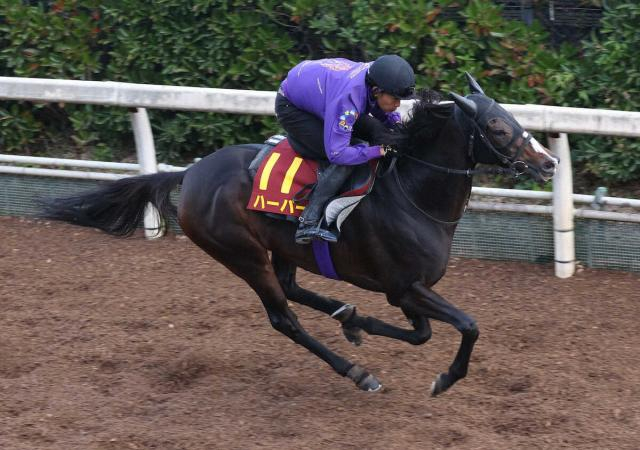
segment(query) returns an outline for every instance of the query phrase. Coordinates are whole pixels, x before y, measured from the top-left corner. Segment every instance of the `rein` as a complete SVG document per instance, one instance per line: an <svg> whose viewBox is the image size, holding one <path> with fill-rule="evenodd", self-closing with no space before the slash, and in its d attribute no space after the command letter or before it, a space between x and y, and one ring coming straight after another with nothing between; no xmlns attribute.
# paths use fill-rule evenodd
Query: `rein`
<svg viewBox="0 0 640 450"><path fill-rule="evenodd" d="M458 218L452 221L445 221L437 218L428 213L419 207L411 198L406 192L401 184L395 164L387 173L391 170L394 174L394 177L399 188L406 200L408 200L411 205L421 213L431 220L440 224L447 225L454 225L458 223L461 219L462 215ZM466 205L465 208L466 211Z"/></svg>
<svg viewBox="0 0 640 450"><path fill-rule="evenodd" d="M523 172L518 172L511 164L509 168L494 168L472 169L455 169L437 165L412 156L407 154L398 153L394 154L387 170L378 177L382 178L394 170L397 160L401 158L406 158L412 161L423 165L435 171L451 175L463 175L469 177L477 174L512 175L515 177L519 176ZM475 129L470 136L469 145L469 153L475 164L475 159L473 156L473 148L475 137ZM491 145L491 143L481 134L481 136L486 145Z"/></svg>
<svg viewBox="0 0 640 450"><path fill-rule="evenodd" d="M413 161L421 164L435 171L451 175L463 175L469 177L478 174L493 174L497 175L502 174L507 174L517 176L521 174L511 167L507 168L494 168L472 169L455 169L436 165L414 157L410 155L401 155L402 158L407 158Z"/></svg>

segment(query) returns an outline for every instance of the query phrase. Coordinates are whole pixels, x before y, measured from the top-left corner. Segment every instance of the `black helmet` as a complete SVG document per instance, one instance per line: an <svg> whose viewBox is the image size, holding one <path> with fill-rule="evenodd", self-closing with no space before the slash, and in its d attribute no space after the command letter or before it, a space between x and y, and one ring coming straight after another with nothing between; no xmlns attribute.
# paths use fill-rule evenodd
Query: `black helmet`
<svg viewBox="0 0 640 450"><path fill-rule="evenodd" d="M407 99L413 97L415 86L415 77L413 69L407 61L398 55L383 55L374 61L369 68L366 76L366 80L369 84L377 86L384 92L402 99Z"/></svg>

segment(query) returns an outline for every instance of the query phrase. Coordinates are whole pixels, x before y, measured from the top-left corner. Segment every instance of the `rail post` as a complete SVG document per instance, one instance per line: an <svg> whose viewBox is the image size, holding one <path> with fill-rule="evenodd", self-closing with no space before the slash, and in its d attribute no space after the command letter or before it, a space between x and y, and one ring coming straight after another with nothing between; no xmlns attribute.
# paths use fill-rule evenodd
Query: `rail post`
<svg viewBox="0 0 640 450"><path fill-rule="evenodd" d="M136 146L137 159L140 166L140 174L149 174L158 172L155 149L152 132L147 112L145 108L132 108L129 110L133 129ZM145 237L149 239L153 239L163 235L164 231L161 225L159 214L155 208L150 204L145 207L144 222L144 229Z"/></svg>
<svg viewBox="0 0 640 450"><path fill-rule="evenodd" d="M567 133L548 134L549 149L561 160L553 180L553 195L552 199L553 210L554 246L555 275L560 278L569 278L575 273L575 248L574 215L572 168Z"/></svg>

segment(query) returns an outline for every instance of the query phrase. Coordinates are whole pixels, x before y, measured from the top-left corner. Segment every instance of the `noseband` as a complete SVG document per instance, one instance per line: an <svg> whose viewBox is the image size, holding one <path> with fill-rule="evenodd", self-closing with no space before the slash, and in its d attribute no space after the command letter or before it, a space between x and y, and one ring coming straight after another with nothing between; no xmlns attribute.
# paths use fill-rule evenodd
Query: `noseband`
<svg viewBox="0 0 640 450"><path fill-rule="evenodd" d="M514 134L509 142L497 149L487 137L486 132L490 122L498 117L494 117L490 119L484 119L497 104L492 98L489 106L478 119L472 117L472 122L474 126L472 133L471 138L472 141L477 130L482 141L502 163L508 167L515 178L525 173L528 167L525 161L519 159L523 152L526 145L530 142L533 137L527 131L523 131L520 137ZM516 139L521 139L514 154L511 158L498 150L508 148L513 144ZM511 127L511 130L518 128L508 121L499 116L499 118ZM475 156L470 148L470 157L475 164Z"/></svg>

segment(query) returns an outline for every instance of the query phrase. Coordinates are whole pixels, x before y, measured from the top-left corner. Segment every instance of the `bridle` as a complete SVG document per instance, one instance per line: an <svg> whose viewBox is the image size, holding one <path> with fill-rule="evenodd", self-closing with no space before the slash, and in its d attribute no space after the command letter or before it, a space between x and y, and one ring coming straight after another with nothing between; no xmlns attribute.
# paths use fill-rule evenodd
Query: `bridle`
<svg viewBox="0 0 640 450"><path fill-rule="evenodd" d="M524 161L520 159L525 147L534 137L524 130L521 135L513 134L509 142L508 142L497 149L482 130L481 124L487 129L490 122L494 120L500 119L510 126L512 130L518 129L514 124L500 117L496 117L485 120L485 118L496 105L496 101L491 98L491 103L479 118L471 118L474 128L471 137L472 141L477 130L482 141L502 163L510 169L513 176L517 177L525 173L529 166ZM515 154L510 158L498 149L510 148L516 139L521 139L520 143L517 145ZM473 162L476 163L474 152L470 152L470 156Z"/></svg>
<svg viewBox="0 0 640 450"><path fill-rule="evenodd" d="M469 169L455 169L437 165L415 157L411 155L399 153L394 155L388 171L393 170L395 166L396 159L405 158L425 166L435 171L451 175L463 175L469 177L478 174L511 175L516 178L525 173L529 166L523 160L519 159L528 143L532 140L533 136L524 130L521 135L513 135L510 141L499 149L509 148L515 140L521 138L514 155L510 157L499 151L488 138L480 125L481 121L489 112L495 106L496 102L492 99L490 105L479 119L474 118L470 118L473 128L469 136L468 147L468 155L474 165L478 162L474 152L477 132L483 144L507 167L493 168ZM489 122L495 118L485 120L484 125L485 131ZM518 128L505 120L506 123L510 125L512 129Z"/></svg>
<svg viewBox="0 0 640 450"><path fill-rule="evenodd" d="M525 147L533 138L526 130L520 135L513 134L509 142L499 148L510 148L516 139L521 139L514 155L510 157L499 151L487 137L480 124L484 125L485 131L492 118L482 122L496 103L492 98L490 106L483 113L480 118L470 117L473 127L469 136L468 147L468 155L474 165L478 162L475 155L476 132L478 134L483 144L507 167L474 169L456 169L437 165L407 154L398 153L394 154L388 168L380 177L386 176L389 172L393 172L397 184L405 199L416 209L431 220L444 225L454 225L458 223L464 214L452 221L446 221L436 218L419 207L408 195L401 183L396 166L398 158L405 158L425 166L434 171L451 175L462 175L470 178L476 174L508 174L516 178L526 172L529 166L520 159ZM512 130L517 128L511 123L503 119L505 123L511 126ZM465 210L469 199L468 197L465 206Z"/></svg>

